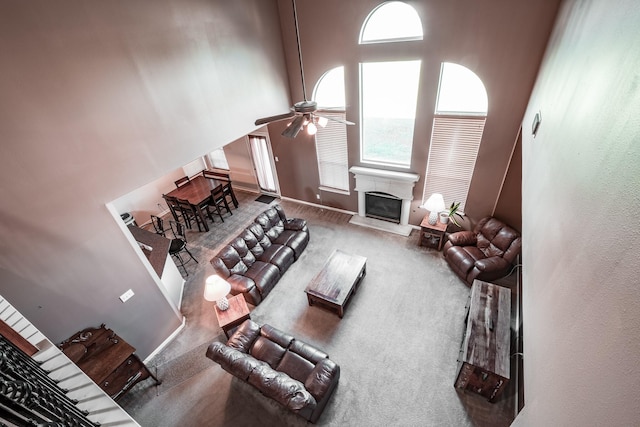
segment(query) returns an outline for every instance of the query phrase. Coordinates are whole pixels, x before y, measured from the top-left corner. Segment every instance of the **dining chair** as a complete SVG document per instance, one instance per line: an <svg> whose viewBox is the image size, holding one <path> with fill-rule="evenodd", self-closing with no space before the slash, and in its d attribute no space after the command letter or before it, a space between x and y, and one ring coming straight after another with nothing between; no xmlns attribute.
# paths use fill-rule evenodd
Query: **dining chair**
<svg viewBox="0 0 640 427"><path fill-rule="evenodd" d="M184 270L188 277L189 274L184 264L192 260L198 263L197 259L193 256L187 247L187 241L185 227L181 222L170 221L170 227L174 237L171 241L169 249L170 255L176 259ZM185 251L191 259L183 260L183 255L182 255Z"/></svg>
<svg viewBox="0 0 640 427"><path fill-rule="evenodd" d="M176 222L180 222L180 221L182 217L182 213L180 207L177 202L177 198L172 196L167 195L163 195L163 197L167 203L167 207L168 206L173 218Z"/></svg>
<svg viewBox="0 0 640 427"><path fill-rule="evenodd" d="M179 188L189 183L190 183L190 178L187 176L185 176L179 179L174 182L177 188Z"/></svg>
<svg viewBox="0 0 640 427"><path fill-rule="evenodd" d="M207 170L203 170L202 173L204 178L214 179L223 182L223 190L225 197L230 197L233 204L236 209L239 205L235 194L233 190L230 175L226 173L219 172Z"/></svg>
<svg viewBox="0 0 640 427"><path fill-rule="evenodd" d="M164 228L163 219L160 217L154 215L150 215L153 227L154 227L156 234L160 235L165 236L166 232Z"/></svg>
<svg viewBox="0 0 640 427"><path fill-rule="evenodd" d="M183 219L187 228L192 229L191 221L195 221L199 231L206 231L206 226L200 209L195 206L185 199L176 198L179 207L182 214Z"/></svg>
<svg viewBox="0 0 640 427"><path fill-rule="evenodd" d="M221 219L223 223L224 220L221 209L225 209L229 214L233 215L230 208L223 190L223 185L220 185L215 188L211 190L211 202L207 209L211 208L215 209L218 215Z"/></svg>

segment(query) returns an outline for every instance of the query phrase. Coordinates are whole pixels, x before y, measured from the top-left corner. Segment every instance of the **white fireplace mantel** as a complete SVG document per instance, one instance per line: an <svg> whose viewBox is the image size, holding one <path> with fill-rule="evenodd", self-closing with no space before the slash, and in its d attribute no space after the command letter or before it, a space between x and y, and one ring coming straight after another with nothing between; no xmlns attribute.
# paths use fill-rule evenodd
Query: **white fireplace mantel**
<svg viewBox="0 0 640 427"><path fill-rule="evenodd" d="M386 193L402 199L402 206L400 222L401 225L408 225L411 201L413 200L413 189L420 176L413 173L399 172L356 166L350 167L350 172L354 174L356 181L355 191L358 191L358 216L365 217L365 193L374 191Z"/></svg>

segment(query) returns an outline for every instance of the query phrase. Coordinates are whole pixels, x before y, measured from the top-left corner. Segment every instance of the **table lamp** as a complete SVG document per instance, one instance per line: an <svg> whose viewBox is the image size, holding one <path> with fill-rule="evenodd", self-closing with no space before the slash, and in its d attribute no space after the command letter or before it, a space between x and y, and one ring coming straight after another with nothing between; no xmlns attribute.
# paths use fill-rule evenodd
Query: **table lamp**
<svg viewBox="0 0 640 427"><path fill-rule="evenodd" d="M205 284L204 298L208 301L215 301L219 309L223 311L229 309L229 303L226 296L230 291L231 287L229 283L218 275L212 275L207 278Z"/></svg>
<svg viewBox="0 0 640 427"><path fill-rule="evenodd" d="M428 222L432 225L436 224L438 217L439 212L443 211L446 207L442 194L438 193L433 193L421 207L430 211Z"/></svg>

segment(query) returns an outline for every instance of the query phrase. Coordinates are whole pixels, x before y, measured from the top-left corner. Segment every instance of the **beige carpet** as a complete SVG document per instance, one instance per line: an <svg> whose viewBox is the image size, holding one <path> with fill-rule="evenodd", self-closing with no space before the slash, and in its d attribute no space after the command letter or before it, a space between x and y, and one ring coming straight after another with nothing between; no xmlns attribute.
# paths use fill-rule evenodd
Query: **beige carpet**
<svg viewBox="0 0 640 427"><path fill-rule="evenodd" d="M470 289L451 272L440 252L418 246L419 233L414 230L408 237L351 224L349 215L282 200L282 205L289 216L307 219L310 231L310 243L298 261L293 264L266 299L250 313L253 320L279 328L327 352L341 367L340 383L317 425L331 426L508 426L513 418L513 398L507 393L494 405L479 396L454 390L458 351L463 333L465 305ZM268 205L254 201L255 195L239 192L241 206L208 233L190 232L190 245L201 264L190 263L182 310L187 320L184 331L149 364L164 382L156 388L150 380L139 384L119 402L142 426L302 426L308 422L263 396L252 387L234 378L204 356L209 341L226 339L217 324L211 303L203 301L204 278L213 272L207 262L221 247ZM367 257L367 274L347 308L343 319L321 308L308 306L304 289L335 248Z"/></svg>

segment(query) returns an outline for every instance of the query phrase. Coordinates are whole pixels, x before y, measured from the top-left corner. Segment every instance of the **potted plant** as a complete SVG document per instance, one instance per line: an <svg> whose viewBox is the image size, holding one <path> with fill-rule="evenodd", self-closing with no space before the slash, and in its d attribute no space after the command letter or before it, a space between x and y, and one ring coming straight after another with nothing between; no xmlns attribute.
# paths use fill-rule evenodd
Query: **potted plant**
<svg viewBox="0 0 640 427"><path fill-rule="evenodd" d="M463 215L458 212L460 207L460 202L453 202L447 210L440 212L440 217L442 224L446 224L450 219L456 226L461 227L460 223L457 222L456 217L457 217L461 220L463 219Z"/></svg>

